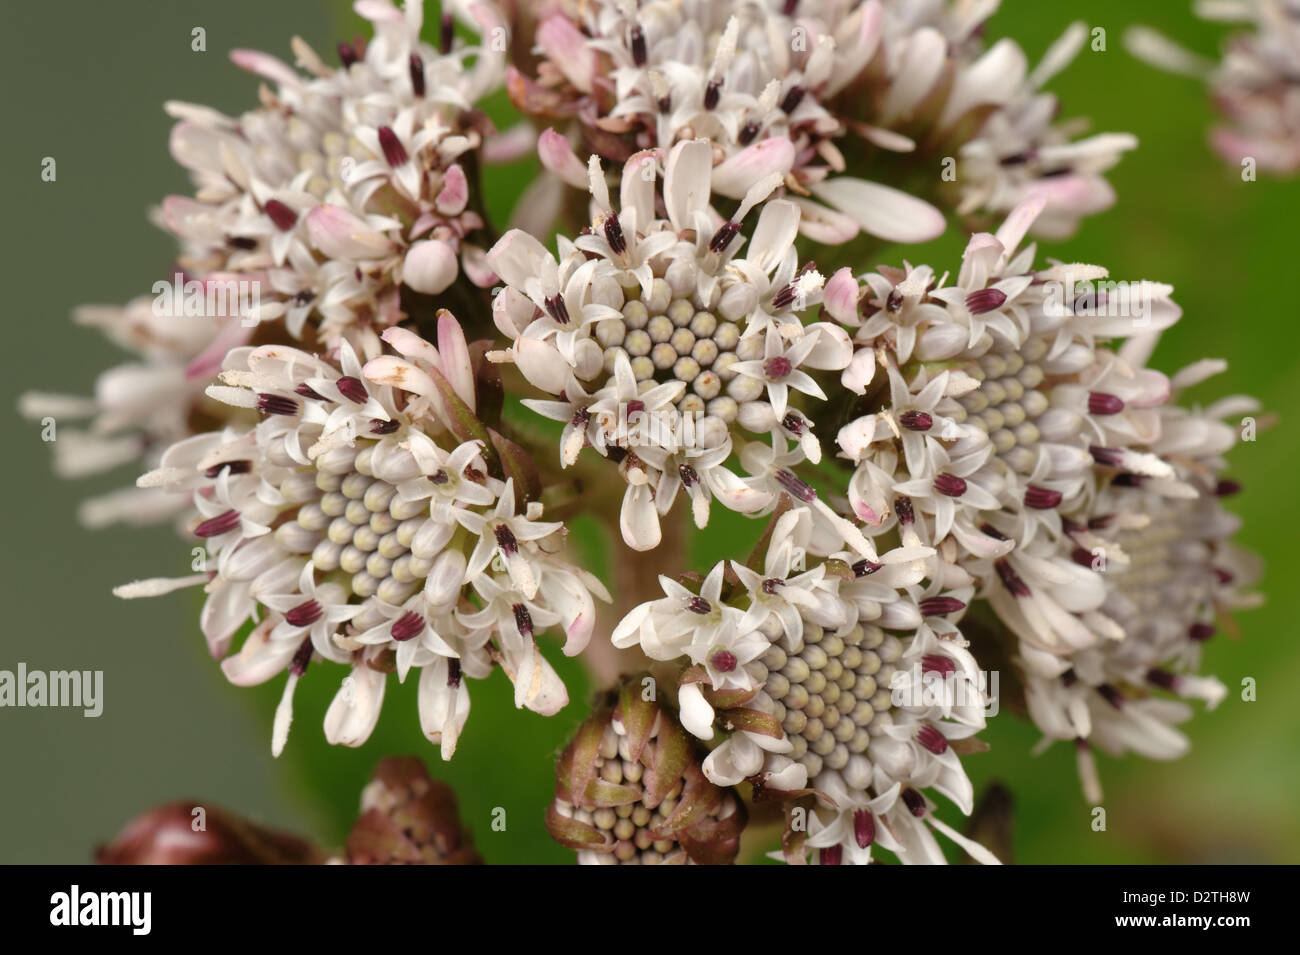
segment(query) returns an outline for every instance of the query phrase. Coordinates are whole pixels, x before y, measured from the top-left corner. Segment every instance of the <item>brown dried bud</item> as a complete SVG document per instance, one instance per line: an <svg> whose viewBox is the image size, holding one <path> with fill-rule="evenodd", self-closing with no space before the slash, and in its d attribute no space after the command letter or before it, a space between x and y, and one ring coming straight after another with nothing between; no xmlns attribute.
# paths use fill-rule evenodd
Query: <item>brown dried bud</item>
<svg viewBox="0 0 1300 955"><path fill-rule="evenodd" d="M700 751L672 712L653 700L645 700L646 676L630 676L598 706L557 762L556 798L547 811L546 825L554 840L579 852L579 863L652 864L733 864L746 820L744 805L731 790L716 787L703 775Z"/></svg>
<svg viewBox="0 0 1300 955"><path fill-rule="evenodd" d="M430 778L422 760L409 757L386 757L377 766L372 780L362 792L361 813L348 836L344 852L346 863L355 865L414 864L437 865L477 865L483 862L474 845L471 834L461 823L455 793L449 785Z"/></svg>
<svg viewBox="0 0 1300 955"><path fill-rule="evenodd" d="M96 850L96 862L107 865L238 865L321 864L325 857L323 852L298 837L264 828L216 807L194 800L183 800L156 807L132 819L111 843Z"/></svg>

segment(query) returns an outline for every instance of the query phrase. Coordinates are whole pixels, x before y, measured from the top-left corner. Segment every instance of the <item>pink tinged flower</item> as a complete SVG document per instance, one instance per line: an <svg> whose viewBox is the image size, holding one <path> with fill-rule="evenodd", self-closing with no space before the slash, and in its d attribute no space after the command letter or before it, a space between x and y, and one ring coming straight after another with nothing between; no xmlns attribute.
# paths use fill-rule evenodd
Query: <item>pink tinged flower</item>
<svg viewBox="0 0 1300 955"><path fill-rule="evenodd" d="M958 72L951 91L936 125L941 129L956 121L972 109L985 105L1003 105L1021 86L1027 73L1027 62L1024 52L1014 41L1004 38L996 43L970 66Z"/></svg>
<svg viewBox="0 0 1300 955"><path fill-rule="evenodd" d="M596 67L596 57L583 33L566 17L555 13L543 21L537 29L537 41L552 64L559 69L570 83L584 94L593 92Z"/></svg>
<svg viewBox="0 0 1300 955"><path fill-rule="evenodd" d="M786 137L773 137L754 144L731 156L712 169L711 180L712 191L734 199L742 199L754 183L774 173L784 174L793 167L796 155L794 146Z"/></svg>
<svg viewBox="0 0 1300 955"><path fill-rule="evenodd" d="M307 214L306 223L309 238L314 247L330 258L349 259L365 259L379 257L391 251L391 243L388 238L345 209L325 203Z"/></svg>
<svg viewBox="0 0 1300 955"><path fill-rule="evenodd" d="M353 667L351 675L345 678L327 711L324 722L324 730L327 740L332 744L354 747L362 745L370 736L377 722L382 706L386 685L386 675L363 664Z"/></svg>
<svg viewBox="0 0 1300 955"><path fill-rule="evenodd" d="M801 210L800 230L803 235L816 242L828 245L838 245L848 241L860 233L861 228L854 218L831 209L824 205L795 196L793 200Z"/></svg>
<svg viewBox="0 0 1300 955"><path fill-rule="evenodd" d="M299 75L281 60L269 54L260 51L238 48L231 51L229 55L232 62L238 67L269 80L279 85L292 87L300 84Z"/></svg>
<svg viewBox="0 0 1300 955"><path fill-rule="evenodd" d="M456 254L448 244L440 240L431 239L415 242L408 251L403 264L402 282L416 291L426 294L439 294L450 286L458 274L458 262Z"/></svg>
<svg viewBox="0 0 1300 955"><path fill-rule="evenodd" d="M588 173L587 168L574 153L567 140L553 129L549 128L541 133L538 139L537 149L539 158L545 168L569 185L586 191L588 184Z"/></svg>
<svg viewBox="0 0 1300 955"><path fill-rule="evenodd" d="M826 312L837 321L844 325L855 327L861 323L861 317L858 311L859 285L850 267L844 267L835 272L826 283L823 292L823 305Z"/></svg>
<svg viewBox="0 0 1300 955"><path fill-rule="evenodd" d="M889 241L911 243L923 242L937 237L944 231L945 221L942 213L933 206L906 193L883 185L845 176L840 176L809 186L814 196L853 219L866 232Z"/></svg>
<svg viewBox="0 0 1300 955"><path fill-rule="evenodd" d="M835 29L836 52L838 53L831 76L821 92L823 98L832 96L855 79L874 57L883 34L884 20L884 10L880 0L870 0L856 9Z"/></svg>
<svg viewBox="0 0 1300 955"><path fill-rule="evenodd" d="M459 215L465 209L468 199L468 180L460 164L453 164L444 172L443 185L435 200L435 207L439 213L449 216Z"/></svg>

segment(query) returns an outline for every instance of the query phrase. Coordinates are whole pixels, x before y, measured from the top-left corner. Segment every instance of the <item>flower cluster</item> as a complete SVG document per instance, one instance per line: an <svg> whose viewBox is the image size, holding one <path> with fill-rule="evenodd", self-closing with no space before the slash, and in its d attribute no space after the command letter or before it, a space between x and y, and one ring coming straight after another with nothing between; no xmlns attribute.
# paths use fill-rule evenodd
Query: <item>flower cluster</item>
<svg viewBox="0 0 1300 955"><path fill-rule="evenodd" d="M295 39L296 70L269 55L236 50L234 62L264 78L257 108L236 118L173 102L172 154L193 176L195 195L165 199L157 218L181 243L173 279L150 300L80 314L141 357L100 376L93 399L26 395L28 416L89 418L57 443L56 468L69 476L131 463L147 468L136 487L87 504L88 523L175 518L197 554L192 576L135 581L116 590L125 598L203 587L200 628L228 680L243 687L285 677L271 751L286 747L297 685L308 670L335 669L343 681L323 720L329 742L361 746L378 723L390 673L417 678L420 729L450 759L470 712L469 682L504 670L518 706L552 716L571 702L540 641L554 629L606 687L560 761L547 830L584 863L733 863L747 824L783 821L779 858L791 863L945 862L940 835L982 863L1000 860L943 820L938 796L969 816L976 800L964 764L1007 684L1045 738L1074 744L1087 798L1102 799L1094 752L1181 755L1188 699L1217 704L1225 688L1200 672L1200 648L1234 609L1253 605L1254 560L1234 547L1225 458L1250 399L1188 404L1182 392L1222 369L1206 360L1169 377L1148 365L1158 337L1182 316L1167 284L1112 279L1104 267L1046 259L1026 237L1061 238L1115 199L1104 175L1137 140L1057 121L1058 103L1043 87L1083 47L1087 29L1075 23L1032 70L1016 42L983 38L994 3L938 0L598 0L453 5L484 38L481 46L457 41L450 4L427 45L421 1L357 0L375 35L339 46L337 68ZM369 820L348 844L349 860L476 861L448 797L411 765L392 764L366 798ZM1242 145L1289 166L1293 23L1242 45L1214 79ZM479 166L533 140L532 129L499 137L478 106L500 83L533 125L543 172L503 233L488 222ZM868 249L935 238L946 226L945 208L972 233L958 269L870 264ZM597 621L611 590L569 547L569 519L587 510L612 532L616 611ZM686 512L726 558L697 574L681 541ZM1289 5L1259 0L1249 11L1271 24Z"/></svg>
<svg viewBox="0 0 1300 955"><path fill-rule="evenodd" d="M1293 0L1243 0L1225 3L1197 2L1196 13L1204 19L1244 24L1250 28L1233 33L1226 42L1221 60L1213 64L1146 27L1132 28L1125 38L1132 53L1160 68L1194 77L1205 83L1223 122L1211 131L1212 146L1226 160L1238 165L1248 161L1264 170L1287 176L1300 170L1300 80L1296 74L1300 58L1300 5Z"/></svg>
<svg viewBox="0 0 1300 955"><path fill-rule="evenodd" d="M210 396L264 416L251 428L204 433L174 444L140 483L188 493L196 510L189 528L216 560L216 568L187 578L143 580L117 589L120 597L149 596L200 583L208 594L200 621L211 651L235 685L257 685L288 671L282 703L276 715L272 748L278 756L287 739L295 687L314 659L347 665L350 670L324 720L329 741L358 747L370 736L379 716L389 672L419 671L419 716L424 734L450 758L470 709L467 679L485 677L499 664L514 683L516 704L550 715L568 703L564 686L537 647L534 636L556 624L564 629L568 655L582 651L594 627L594 596L609 599L597 578L559 557L565 526L542 520L542 504L516 500L524 489L490 475L483 441L449 441L446 405L457 400L472 411L477 403L468 352L455 320L444 313L440 350L404 329L390 329L385 336L404 357L381 355L364 364L344 341L337 366L287 345L233 349ZM236 652L228 654L236 633L250 620L256 624ZM421 385L436 375L449 386L445 395Z"/></svg>
<svg viewBox="0 0 1300 955"><path fill-rule="evenodd" d="M292 46L306 77L268 53L234 50L233 61L275 86L261 88L261 107L234 119L206 107L172 102L166 108L178 121L171 134L171 155L193 175L195 196L172 196L162 202L160 220L181 242L180 266L191 278L257 279L265 298L249 311L250 324L279 321L292 338L316 337L332 347L348 326L388 327L406 316L401 289L430 294L446 291L461 271L480 286L492 284L473 236L484 224L469 187L488 128L472 106L503 79L504 51L489 42L481 46L456 45L450 11L443 17L438 48L419 40L424 18L422 2L407 3L403 13L386 0L357 5L376 31L368 42L338 44L339 67L331 67L298 38ZM464 11L485 34L501 28L492 6L472 1Z"/></svg>
<svg viewBox="0 0 1300 955"><path fill-rule="evenodd" d="M978 37L985 19L998 5L890 0L753 0L732 4L599 0L589 3L561 3L536 26L543 58L534 78L512 68L507 87L522 111L567 129L590 151L619 164L646 148L667 149L683 139L708 138L715 153L714 190L739 201L753 181L773 172L783 176L803 214L800 230L814 241L837 246L862 232L891 241L920 242L943 231L943 215L936 207L907 192L849 174L878 164L885 175L896 157L960 163L956 204L961 214L1005 212L1022 199L1042 194L1052 205L1041 225L1044 233L1068 234L1080 218L1110 206L1114 195L1100 175L1136 142L1125 133L1073 140L1077 128L1054 122L1056 101L1038 89L1074 57L1085 29L1077 23L1031 73L1021 47L1006 38L985 49ZM563 183L583 189L582 163L573 156L563 134L551 128L538 143L541 160Z"/></svg>
<svg viewBox="0 0 1300 955"><path fill-rule="evenodd" d="M797 205L777 198L763 204L749 240L740 234L741 221L780 184L775 173L754 183L732 218L725 219L709 206L712 156L706 139L679 142L664 158L660 188L656 151L642 153L624 164L619 209L613 209L603 171L594 156L589 171L595 217L588 233L571 242L561 238L559 262L529 233L513 229L489 252L489 261L507 284L493 302L496 323L513 344L498 360L515 362L531 385L555 398L525 402L543 415L565 423L560 462L568 467L588 444L615 461L627 485L621 519L624 540L635 549L650 549L660 542L659 520L685 489L699 527L706 525L712 498L731 509L752 514L771 506L777 471L740 477L727 466L737 445L761 436L782 447L788 438L799 439L798 459L820 454L809 420L791 402L794 391L823 401L827 397L806 370L842 370L852 353L846 331L829 322L804 323L798 314L820 301L822 278L814 267L799 267L793 243L801 216ZM655 204L662 203L667 218L658 217ZM654 426L635 427L639 418Z"/></svg>
<svg viewBox="0 0 1300 955"><path fill-rule="evenodd" d="M1216 702L1223 692L1212 680L1161 669L1197 665L1188 643L1210 636L1217 613L1252 601L1240 591L1255 575L1221 543L1236 527L1216 499L1234 487L1219 477L1236 429L1218 419L1255 410L1251 399L1232 398L1204 411L1174 406L1178 391L1219 369L1221 363L1203 362L1170 379L1145 365L1158 338L1181 314L1164 284L1110 280L1102 267L1059 263L1036 269L1034 246L1017 251L1032 218L1044 205L1040 197L1017 208L996 235L974 235L952 286L926 266L870 273L860 281L844 269L826 284L827 311L856 326L854 360L842 376L844 386L881 409L852 420L838 434L839 453L854 464L848 499L867 536L899 536L939 550L948 578L976 591L1016 639L1033 718L1050 738L1074 739L1084 749L1092 737L1111 753L1132 748L1149 756L1177 756L1186 743L1169 725L1185 717L1185 706L1150 698L1152 688ZM1100 792L1085 759L1085 780L1092 795Z"/></svg>

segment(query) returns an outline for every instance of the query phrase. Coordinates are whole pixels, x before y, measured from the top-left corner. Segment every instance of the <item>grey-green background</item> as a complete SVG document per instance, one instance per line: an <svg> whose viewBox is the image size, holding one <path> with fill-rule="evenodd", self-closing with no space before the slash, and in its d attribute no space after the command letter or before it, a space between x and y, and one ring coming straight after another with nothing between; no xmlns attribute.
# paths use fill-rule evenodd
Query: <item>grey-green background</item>
<svg viewBox="0 0 1300 955"><path fill-rule="evenodd" d="M1142 143L1111 175L1120 203L1047 254L1108 265L1114 277L1172 282L1187 316L1161 346L1157 361L1167 372L1206 354L1228 358L1231 370L1197 397L1240 391L1256 393L1280 423L1234 453L1232 473L1247 489L1232 505L1246 519L1242 540L1266 556L1269 605L1241 617L1242 639L1215 637L1207 663L1233 689L1247 676L1259 682L1257 703L1232 694L1219 710L1192 721L1193 753L1175 764L1102 760L1110 822L1106 833L1093 832L1067 747L1030 757L1037 734L1007 716L995 719L985 736L993 750L966 761L978 786L999 778L1016 792L1016 857L1023 862L1300 861L1300 717L1296 703L1300 665L1290 601L1296 561L1298 451L1291 428L1300 410L1294 277L1300 184L1266 179L1246 184L1204 147L1210 106L1196 83L1154 72L1128 57L1119 43L1124 25L1147 22L1210 55L1222 31L1194 20L1181 0L1061 2L1006 0L988 35L1014 35L1035 59L1074 17L1107 30L1105 52L1086 51L1054 84L1066 116L1091 115L1096 129L1134 130ZM106 707L98 720L65 710L0 709L0 862L81 862L138 810L184 796L338 844L369 768L386 752L417 751L456 788L488 861L564 861L571 856L549 843L539 820L550 786L550 758L582 715L578 704L551 721L513 710L504 677L474 686L474 711L455 762L445 767L419 736L412 693L391 691L379 729L361 750L330 749L318 726L335 685L324 668L300 690L294 737L278 764L269 755L269 724L280 683L249 692L228 686L202 647L192 595L124 604L109 594L114 584L144 576L186 573L189 551L166 530L86 532L74 520L80 496L130 482L127 472L77 486L54 481L38 427L0 413L4 437L4 619L0 667L103 669ZM3 5L5 142L0 159L5 197L3 405L11 410L24 389L85 391L97 371L122 358L93 332L70 325L69 311L81 302L118 303L145 292L171 260L172 242L145 223L145 208L188 183L167 155L164 99L191 100L236 113L254 104L256 82L224 59L231 47L256 46L289 58L288 39L298 33L330 58L335 40L362 28L343 4L310 2L79 2ZM505 210L530 173L526 166L498 176L492 207ZM951 233L911 259L956 265L963 240ZM575 701L583 699L584 678L571 664L563 670ZM507 809L507 831L494 833L487 824L494 806ZM47 155L57 159L57 182L41 182L40 163ZM205 28L208 52L191 51L191 29Z"/></svg>

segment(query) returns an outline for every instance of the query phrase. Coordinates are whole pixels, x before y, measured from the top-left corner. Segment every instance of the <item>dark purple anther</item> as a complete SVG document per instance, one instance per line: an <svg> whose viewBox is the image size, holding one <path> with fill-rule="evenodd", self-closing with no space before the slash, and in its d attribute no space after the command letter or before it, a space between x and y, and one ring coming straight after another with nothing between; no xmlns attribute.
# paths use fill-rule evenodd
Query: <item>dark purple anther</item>
<svg viewBox="0 0 1300 955"><path fill-rule="evenodd" d="M1098 692L1114 709L1121 709L1124 703L1124 699L1117 689L1109 684L1102 684L1097 687Z"/></svg>
<svg viewBox="0 0 1300 955"><path fill-rule="evenodd" d="M371 419L370 428L370 433L378 435L385 435L394 433L401 427L400 422L394 420L386 421L379 419Z"/></svg>
<svg viewBox="0 0 1300 955"><path fill-rule="evenodd" d="M685 609L699 615L706 615L712 610L712 606L706 598L696 595L687 598L685 604Z"/></svg>
<svg viewBox="0 0 1300 955"><path fill-rule="evenodd" d="M738 662L736 656L728 650L717 650L710 658L710 662L716 671L726 673L734 671Z"/></svg>
<svg viewBox="0 0 1300 955"><path fill-rule="evenodd" d="M1178 692L1179 676L1166 670L1159 668L1153 668L1147 671L1146 677L1147 681L1153 685L1172 692Z"/></svg>
<svg viewBox="0 0 1300 955"><path fill-rule="evenodd" d="M378 139L385 158L389 165L393 167L401 166L409 160L409 156L405 148L391 127L383 126L378 129Z"/></svg>
<svg viewBox="0 0 1300 955"><path fill-rule="evenodd" d="M314 599L309 599L286 612L285 617L286 622L295 627L307 627L322 617L324 612L318 601Z"/></svg>
<svg viewBox="0 0 1300 955"><path fill-rule="evenodd" d="M927 750L936 755L942 755L948 748L947 740L938 729L931 725L923 724L916 734L916 741Z"/></svg>
<svg viewBox="0 0 1300 955"><path fill-rule="evenodd" d="M927 654L921 658L922 672L936 673L945 678L955 674L957 668L955 661L948 657L940 654Z"/></svg>
<svg viewBox="0 0 1300 955"><path fill-rule="evenodd" d="M444 55L451 53L454 41L454 16L448 13L444 13L441 18L440 27L440 52Z"/></svg>
<svg viewBox="0 0 1300 955"><path fill-rule="evenodd" d="M711 239L709 245L709 250L719 255L723 252L739 232L739 226L736 222L729 220L721 225Z"/></svg>
<svg viewBox="0 0 1300 955"><path fill-rule="evenodd" d="M348 69L357 62L358 57L353 47L345 42L340 41L337 45L337 50L339 58L344 70Z"/></svg>
<svg viewBox="0 0 1300 955"><path fill-rule="evenodd" d="M927 809L924 797L915 789L909 787L902 791L901 796L906 806L914 817L920 818L925 815Z"/></svg>
<svg viewBox="0 0 1300 955"><path fill-rule="evenodd" d="M790 471L785 469L776 471L774 476L777 482L798 500L809 503L816 499L816 491Z"/></svg>
<svg viewBox="0 0 1300 955"><path fill-rule="evenodd" d="M900 496L895 499L895 510L901 525L910 525L914 523L915 517L912 503L910 497L904 496Z"/></svg>
<svg viewBox="0 0 1300 955"><path fill-rule="evenodd" d="M960 497L967 491L967 483L963 478L943 471L933 478L933 487L939 493L951 497Z"/></svg>
<svg viewBox="0 0 1300 955"><path fill-rule="evenodd" d="M622 255L626 253L627 249L626 240L619 219L612 214L605 217L603 228L606 239L611 249L615 254Z"/></svg>
<svg viewBox="0 0 1300 955"><path fill-rule="evenodd" d="M404 615L397 619L392 625L390 632L393 640L397 642L403 642L412 638L422 632L426 624L425 618L420 614L414 611L407 611Z"/></svg>
<svg viewBox="0 0 1300 955"><path fill-rule="evenodd" d="M707 84L703 99L704 108L707 110L713 110L719 102L722 80L714 78L710 80Z"/></svg>
<svg viewBox="0 0 1300 955"><path fill-rule="evenodd" d="M515 536L508 526L504 524L499 524L495 529L495 537L497 544L501 551L506 557L510 557L518 553L518 543Z"/></svg>
<svg viewBox="0 0 1300 955"><path fill-rule="evenodd" d="M873 844L875 836L875 823L873 814L867 809L860 809L855 811L853 820L855 840L860 849L867 849Z"/></svg>
<svg viewBox="0 0 1300 955"><path fill-rule="evenodd" d="M1026 489L1024 500L1025 505L1030 508L1043 510L1055 508L1061 503L1063 496L1061 492L1054 490L1033 485L1029 485Z"/></svg>
<svg viewBox="0 0 1300 955"><path fill-rule="evenodd" d="M1124 400L1113 394L1098 392L1090 392L1088 399L1088 408L1090 415L1103 416L1118 414L1125 408Z"/></svg>
<svg viewBox="0 0 1300 955"><path fill-rule="evenodd" d="M426 84L423 59L417 53L412 53L409 58L408 64L413 93L418 98L425 96Z"/></svg>
<svg viewBox="0 0 1300 955"><path fill-rule="evenodd" d="M783 356L778 356L768 359L764 363L764 374L770 380L779 381L787 377L793 371L793 366L790 360Z"/></svg>
<svg viewBox="0 0 1300 955"><path fill-rule="evenodd" d="M803 87L796 85L788 90L780 105L783 112L790 114L796 110L804 98L806 91Z"/></svg>
<svg viewBox="0 0 1300 955"><path fill-rule="evenodd" d="M1096 463L1106 466L1113 467L1118 467L1122 460L1122 453L1116 450L1094 445L1089 447L1089 452Z"/></svg>
<svg viewBox="0 0 1300 955"><path fill-rule="evenodd" d="M288 416L298 414L299 406L296 401L288 397L267 393L260 393L257 398L257 407L259 411L269 415L284 415Z"/></svg>
<svg viewBox="0 0 1300 955"><path fill-rule="evenodd" d="M949 596L936 596L922 599L917 605L923 617L940 616L958 612L966 607L966 603L957 598Z"/></svg>
<svg viewBox="0 0 1300 955"><path fill-rule="evenodd" d="M221 514L203 521L195 527L194 534L199 537L207 538L221 535L233 530L240 525L240 516L238 510L232 509Z"/></svg>
<svg viewBox="0 0 1300 955"><path fill-rule="evenodd" d="M548 314L558 323L564 325L568 325L571 319L565 301L561 295L557 293L544 301Z"/></svg>
<svg viewBox="0 0 1300 955"><path fill-rule="evenodd" d="M343 376L338 379L335 384L341 394L350 401L359 404L365 404L368 398L368 393L364 385L358 378L351 376Z"/></svg>
<svg viewBox="0 0 1300 955"><path fill-rule="evenodd" d="M905 429L918 432L928 431L933 425L933 418L929 413L913 410L908 410L899 415L898 421Z"/></svg>
<svg viewBox="0 0 1300 955"><path fill-rule="evenodd" d="M965 303L968 310L975 315L986 313L999 308L1007 301L1007 295L999 289L987 288L970 293L966 298Z"/></svg>
<svg viewBox="0 0 1300 955"><path fill-rule="evenodd" d="M302 641L291 660L290 671L293 675L300 677L304 674L313 654L313 648L310 636Z"/></svg>
<svg viewBox="0 0 1300 955"><path fill-rule="evenodd" d="M1003 584L1012 595L1019 598L1030 596L1030 590L1011 565L1006 560L997 560L995 564L995 568Z"/></svg>
<svg viewBox="0 0 1300 955"><path fill-rule="evenodd" d="M269 198L264 206L264 210L277 228L281 231L288 231L293 228L298 219L298 214L289 206L279 200Z"/></svg>
<svg viewBox="0 0 1300 955"><path fill-rule="evenodd" d="M979 526L979 530L984 534L996 540L1003 541L1009 540L1009 538L989 523L985 522Z"/></svg>
<svg viewBox="0 0 1300 955"><path fill-rule="evenodd" d="M530 613L525 605L521 603L517 603L512 606L516 626L521 636L527 638L531 638L534 633L534 625Z"/></svg>
<svg viewBox="0 0 1300 955"><path fill-rule="evenodd" d="M877 572L884 566L883 563L875 562L865 559L861 559L850 566L856 578L868 576Z"/></svg>
<svg viewBox="0 0 1300 955"><path fill-rule="evenodd" d="M1070 557L1075 563L1086 568L1093 569L1093 563L1095 558L1102 555L1096 555L1091 551L1082 547L1077 547L1072 550Z"/></svg>

